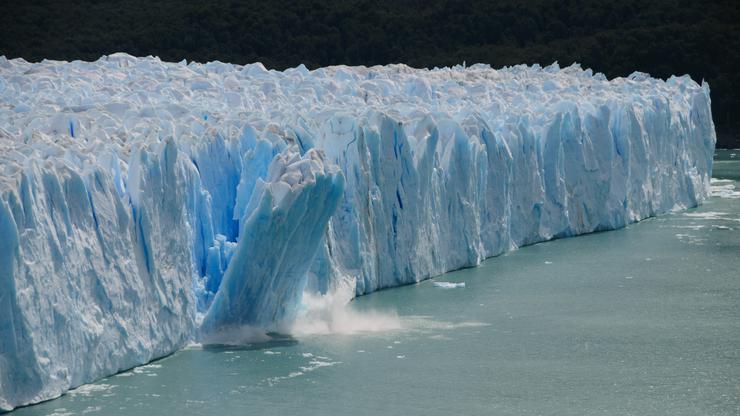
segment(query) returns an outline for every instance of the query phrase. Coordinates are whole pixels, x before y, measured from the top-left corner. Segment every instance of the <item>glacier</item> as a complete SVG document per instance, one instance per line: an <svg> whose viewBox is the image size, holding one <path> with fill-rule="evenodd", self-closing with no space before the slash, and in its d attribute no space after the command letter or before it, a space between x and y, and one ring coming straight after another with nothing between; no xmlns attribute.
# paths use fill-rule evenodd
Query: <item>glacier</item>
<svg viewBox="0 0 740 416"><path fill-rule="evenodd" d="M623 227L647 217L698 205L708 196L715 141L709 86L684 76L660 80L639 72L612 80L579 66L518 66L496 69L480 64L428 70L399 65L367 67L333 66L310 71L303 65L283 71L267 70L262 64L174 63L116 53L92 62L28 61L0 57L0 411L53 398L74 387L172 353L190 342L237 343L240 334L262 331L289 332L306 297L331 296L349 286L352 296L423 280L537 242Z"/></svg>

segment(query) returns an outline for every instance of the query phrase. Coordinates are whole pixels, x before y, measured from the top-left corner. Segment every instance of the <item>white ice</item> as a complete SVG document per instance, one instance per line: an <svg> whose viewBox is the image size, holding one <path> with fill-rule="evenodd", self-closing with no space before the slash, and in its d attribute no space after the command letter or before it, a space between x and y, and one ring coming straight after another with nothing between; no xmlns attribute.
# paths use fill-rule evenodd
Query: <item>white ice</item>
<svg viewBox="0 0 740 416"><path fill-rule="evenodd" d="M423 70L397 65L370 67L329 67L310 71L301 66L278 73L259 64L175 63L114 53L92 62L0 60L0 410L56 397L69 389L164 356L195 341L204 342L226 336L288 330L307 308L304 301L351 287L349 298L383 288L416 282L539 241L616 228L666 211L695 206L708 196L715 137L708 86L684 76L661 81L640 73L612 80L576 66L518 66L496 70L484 65Z"/></svg>
<svg viewBox="0 0 740 416"><path fill-rule="evenodd" d="M452 282L436 281L432 281L433 285L440 288L447 289L460 288L464 288L466 283L462 282Z"/></svg>

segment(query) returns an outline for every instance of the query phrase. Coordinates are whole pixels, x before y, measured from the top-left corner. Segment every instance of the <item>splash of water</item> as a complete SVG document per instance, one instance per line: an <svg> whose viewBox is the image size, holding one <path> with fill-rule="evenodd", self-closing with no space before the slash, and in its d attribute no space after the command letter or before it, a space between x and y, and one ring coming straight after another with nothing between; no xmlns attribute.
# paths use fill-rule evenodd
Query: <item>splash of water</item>
<svg viewBox="0 0 740 416"><path fill-rule="evenodd" d="M359 311L353 308L350 302L354 293L354 287L349 284L340 285L334 290L324 295L306 292L303 294L302 307L295 321L290 325L289 332L297 336L335 334L352 334L366 332L380 332L402 329L401 321L395 311L385 311L367 310Z"/></svg>

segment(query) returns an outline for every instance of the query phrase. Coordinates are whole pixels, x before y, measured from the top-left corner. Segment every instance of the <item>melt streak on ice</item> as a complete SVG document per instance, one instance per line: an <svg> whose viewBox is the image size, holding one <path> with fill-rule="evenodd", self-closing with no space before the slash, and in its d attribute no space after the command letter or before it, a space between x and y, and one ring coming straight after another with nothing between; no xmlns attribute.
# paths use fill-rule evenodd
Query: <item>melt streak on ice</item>
<svg viewBox="0 0 740 416"><path fill-rule="evenodd" d="M517 247L550 239L616 228L663 212L695 206L708 196L715 137L708 87L683 76L661 81L640 73L610 81L578 66L519 66L497 70L485 65L423 70L400 65L267 71L261 64L175 63L115 53L93 62L29 62L0 58L0 410L56 397L71 388L169 354L194 339L210 341L246 327L277 331L288 329L299 310L303 293L331 294L339 287L351 287L355 295L414 282L481 261Z"/></svg>

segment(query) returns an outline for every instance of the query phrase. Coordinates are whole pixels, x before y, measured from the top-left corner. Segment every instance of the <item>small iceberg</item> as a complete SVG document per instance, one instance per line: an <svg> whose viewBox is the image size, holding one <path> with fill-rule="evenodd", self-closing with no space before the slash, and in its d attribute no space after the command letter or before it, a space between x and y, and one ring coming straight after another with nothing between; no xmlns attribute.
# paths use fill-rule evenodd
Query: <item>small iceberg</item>
<svg viewBox="0 0 740 416"><path fill-rule="evenodd" d="M439 287L445 289L464 288L466 283L462 282L457 283L453 282L442 282L434 281L432 282L434 286Z"/></svg>

